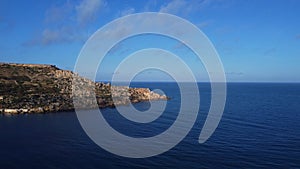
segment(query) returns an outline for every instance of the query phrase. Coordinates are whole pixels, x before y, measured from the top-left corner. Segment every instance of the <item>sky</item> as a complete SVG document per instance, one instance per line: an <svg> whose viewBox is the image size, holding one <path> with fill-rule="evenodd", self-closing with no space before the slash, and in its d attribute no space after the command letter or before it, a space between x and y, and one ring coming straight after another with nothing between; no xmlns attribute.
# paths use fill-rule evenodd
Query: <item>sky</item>
<svg viewBox="0 0 300 169"><path fill-rule="evenodd" d="M188 0L73 0L46 0L42 1L34 0L21 1L17 0L0 0L0 62L27 63L52 64L64 69L73 70L78 56L83 46L90 36L101 27L118 18L131 14L145 12L160 12L172 14L183 18L197 26L210 40L216 49L223 64L226 76L227 82L300 82L300 0L294 0ZM129 38L119 43L107 54L96 80L109 80L112 75L120 73L113 70L123 58L140 49L153 47L165 49L175 53L187 63L199 81L207 81L207 74L200 60L195 60L193 53L188 51L173 39L155 35L145 35ZM137 75L136 79L145 81L150 79L165 80L169 78L167 74L154 70L148 70Z"/></svg>

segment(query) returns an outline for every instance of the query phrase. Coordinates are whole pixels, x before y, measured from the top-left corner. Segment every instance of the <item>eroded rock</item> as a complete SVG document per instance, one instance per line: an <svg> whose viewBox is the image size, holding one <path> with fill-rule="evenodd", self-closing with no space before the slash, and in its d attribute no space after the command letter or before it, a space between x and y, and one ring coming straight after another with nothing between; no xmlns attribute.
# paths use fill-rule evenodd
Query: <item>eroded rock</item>
<svg viewBox="0 0 300 169"><path fill-rule="evenodd" d="M16 64L0 63L0 113L8 115L9 114L40 113L65 111L74 110L73 100L74 96L78 97L83 106L79 108L95 108L93 103L95 96L98 107L102 108L107 107L113 107L119 105L129 104L131 102L136 102L152 100L169 99L164 95L160 95L151 91L147 88L130 88L123 86L112 86L108 83L94 82L88 79L79 76L71 71L62 70L52 65L28 64ZM76 81L76 85L72 86L73 79ZM72 93L72 88L73 86L76 92Z"/></svg>

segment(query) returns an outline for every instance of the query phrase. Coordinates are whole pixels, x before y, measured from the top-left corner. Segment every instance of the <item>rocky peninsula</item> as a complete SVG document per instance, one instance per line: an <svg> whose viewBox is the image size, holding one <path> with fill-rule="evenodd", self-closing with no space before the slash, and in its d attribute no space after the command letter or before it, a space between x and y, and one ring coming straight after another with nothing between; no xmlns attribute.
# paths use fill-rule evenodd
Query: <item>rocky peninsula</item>
<svg viewBox="0 0 300 169"><path fill-rule="evenodd" d="M73 98L75 95L81 99L80 100L84 106L81 108L94 108L88 106L93 104L88 102L95 99L85 99L87 98L96 97L96 100L99 108L112 107L119 105L124 105L130 102L134 103L143 101L168 99L167 96L158 94L147 88L131 88L124 86L111 86L109 83L95 82L79 76L71 71L66 70L62 70L53 65L33 64L0 63L0 114L8 115L15 114L38 113L69 111L74 110ZM76 92L72 92L72 87L76 88ZM71 85L76 80L76 85Z"/></svg>

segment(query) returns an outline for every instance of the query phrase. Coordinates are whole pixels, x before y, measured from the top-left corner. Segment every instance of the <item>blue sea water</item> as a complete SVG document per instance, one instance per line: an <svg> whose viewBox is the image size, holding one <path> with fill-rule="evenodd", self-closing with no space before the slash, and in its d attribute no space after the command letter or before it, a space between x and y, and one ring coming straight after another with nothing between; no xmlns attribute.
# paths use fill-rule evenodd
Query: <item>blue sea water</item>
<svg viewBox="0 0 300 169"><path fill-rule="evenodd" d="M198 144L198 138L210 106L210 83L198 83L202 99L197 120L193 128L183 141L169 151L154 157L139 159L124 158L105 151L90 140L81 127L74 112L65 112L45 114L6 116L0 116L0 169L7 169L21 168L26 169L49 169L72 168L88 169L111 168L191 168L300 168L300 84L274 83L228 83L227 99L224 114L218 127L210 139L202 144ZM113 108L102 109L102 113L111 126L120 132L133 137L148 137L156 135L162 132L172 125L177 116L180 105L180 94L176 83L133 83L133 87L148 87L152 89L160 89L173 99L168 101L166 110L160 118L149 124L140 124L129 121L123 117ZM134 104L138 110L145 110L149 108L148 102Z"/></svg>

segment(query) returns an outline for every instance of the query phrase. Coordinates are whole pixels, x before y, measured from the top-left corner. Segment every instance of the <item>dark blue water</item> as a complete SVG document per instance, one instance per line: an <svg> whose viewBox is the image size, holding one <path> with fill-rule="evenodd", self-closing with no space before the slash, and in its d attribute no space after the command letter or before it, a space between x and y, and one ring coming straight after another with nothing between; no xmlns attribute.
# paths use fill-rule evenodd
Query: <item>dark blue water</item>
<svg viewBox="0 0 300 169"><path fill-rule="evenodd" d="M206 117L210 103L210 84L199 83L199 87L201 94L201 106L197 121L191 131L184 140L171 150L158 156L142 159L131 159L114 155L102 149L90 140L81 127L74 112L57 113L34 115L0 116L0 169L12 169L16 168L31 169L81 168L85 169L114 168L230 168L300 168L300 84L248 83L229 83L226 107L221 121L217 129L210 139L203 144L198 144L198 137ZM175 83L137 83L132 86L141 87L160 88L173 99L168 101L167 108L162 116L154 122L142 125L125 119L114 109L103 109L103 114L112 127L121 132L133 137L148 137L156 135L167 129L173 122L178 114L180 99L178 88ZM135 108L142 110L149 108L149 103L136 103Z"/></svg>

